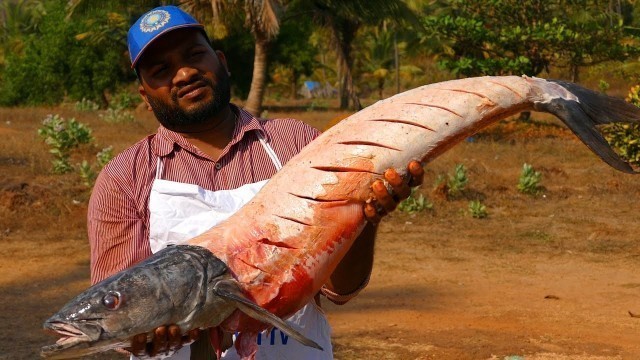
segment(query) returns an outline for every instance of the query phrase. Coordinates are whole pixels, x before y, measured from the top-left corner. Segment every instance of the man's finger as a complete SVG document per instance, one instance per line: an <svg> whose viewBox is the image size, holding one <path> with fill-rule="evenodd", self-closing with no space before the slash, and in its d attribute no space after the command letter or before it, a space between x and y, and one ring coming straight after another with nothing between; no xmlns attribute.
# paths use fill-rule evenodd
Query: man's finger
<svg viewBox="0 0 640 360"><path fill-rule="evenodd" d="M146 350L147 335L145 334L138 334L133 337L131 341L131 345L130 352L137 356L141 356L145 354Z"/></svg>
<svg viewBox="0 0 640 360"><path fill-rule="evenodd" d="M411 177L409 183L409 187L415 187L419 186L423 183L424 177L424 169L421 163L415 160L414 160L409 163L407 168L409 173Z"/></svg>
<svg viewBox="0 0 640 360"><path fill-rule="evenodd" d="M391 185L393 192L391 195L396 204L401 201L405 199L410 195L411 189L405 180L399 175L395 169L392 168L385 171L384 175L387 182Z"/></svg>
<svg viewBox="0 0 640 360"><path fill-rule="evenodd" d="M152 343L152 350L149 355L154 356L160 353L166 352L168 348L168 332L166 326L162 326L154 329L154 335Z"/></svg>
<svg viewBox="0 0 640 360"><path fill-rule="evenodd" d="M191 342L197 340L200 336L200 330L196 328L197 329L190 330L188 333L189 342Z"/></svg>
<svg viewBox="0 0 640 360"><path fill-rule="evenodd" d="M364 210L365 216L369 222L376 224L380 222L381 218L379 214L378 213L375 202L371 201L369 201L365 203Z"/></svg>
<svg viewBox="0 0 640 360"><path fill-rule="evenodd" d="M376 180L372 183L371 188L374 196L377 202L386 212L390 212L394 210L397 205L397 201L395 201L387 188L382 180Z"/></svg>
<svg viewBox="0 0 640 360"><path fill-rule="evenodd" d="M404 181L400 175L399 175L395 169L391 168L388 168L384 173L384 177L391 186L394 187L401 186Z"/></svg>
<svg viewBox="0 0 640 360"><path fill-rule="evenodd" d="M172 350L177 350L181 348L182 346L182 337L180 328L176 325L170 325L168 331L168 348Z"/></svg>

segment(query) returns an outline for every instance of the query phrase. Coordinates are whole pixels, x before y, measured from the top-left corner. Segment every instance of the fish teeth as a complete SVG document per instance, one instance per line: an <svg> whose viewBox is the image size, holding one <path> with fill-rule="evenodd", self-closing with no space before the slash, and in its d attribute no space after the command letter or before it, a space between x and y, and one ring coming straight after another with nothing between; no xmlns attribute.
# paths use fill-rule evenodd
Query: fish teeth
<svg viewBox="0 0 640 360"><path fill-rule="evenodd" d="M77 328L76 327L69 324L65 324L63 323L61 324L52 324L52 330L56 331L58 334L66 336L71 337L85 336L85 334Z"/></svg>

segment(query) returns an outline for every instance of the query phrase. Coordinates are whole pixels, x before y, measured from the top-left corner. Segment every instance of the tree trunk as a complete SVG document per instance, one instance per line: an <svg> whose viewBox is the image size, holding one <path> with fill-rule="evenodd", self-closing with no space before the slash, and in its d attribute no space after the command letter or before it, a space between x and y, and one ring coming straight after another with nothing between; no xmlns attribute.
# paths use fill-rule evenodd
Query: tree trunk
<svg viewBox="0 0 640 360"><path fill-rule="evenodd" d="M348 81L347 76L343 70L343 73L340 79L340 109L343 110L348 109L349 103L349 96Z"/></svg>
<svg viewBox="0 0 640 360"><path fill-rule="evenodd" d="M341 73L341 84L340 109L349 109L349 100L351 100L352 105L352 109L358 111L362 109L362 107L355 89L353 82L353 77L351 71L353 61L350 57L350 53L346 51L343 52L344 57L343 66Z"/></svg>
<svg viewBox="0 0 640 360"><path fill-rule="evenodd" d="M400 93L400 74L399 55L397 39L397 32L394 32L394 60L395 72L395 76L396 94Z"/></svg>
<svg viewBox="0 0 640 360"><path fill-rule="evenodd" d="M263 99L267 81L268 51L269 42L265 36L255 35L255 45L254 66L251 85L247 100L245 105L245 109L255 116L261 116Z"/></svg>
<svg viewBox="0 0 640 360"><path fill-rule="evenodd" d="M297 81L299 77L298 73L294 70L292 72L292 76L291 87L290 89L291 93L290 98L293 98L294 100L298 98L297 91Z"/></svg>
<svg viewBox="0 0 640 360"><path fill-rule="evenodd" d="M579 65L575 64L572 64L570 68L571 68L571 76L572 82L576 83L580 81L579 72Z"/></svg>
<svg viewBox="0 0 640 360"><path fill-rule="evenodd" d="M336 52L340 77L339 91L340 103L340 109L349 109L349 100L351 99L354 109L358 110L362 108L354 88L351 70L353 63L351 51L352 49L352 42L360 25L356 22L352 23L345 21L338 23L331 21L329 27Z"/></svg>

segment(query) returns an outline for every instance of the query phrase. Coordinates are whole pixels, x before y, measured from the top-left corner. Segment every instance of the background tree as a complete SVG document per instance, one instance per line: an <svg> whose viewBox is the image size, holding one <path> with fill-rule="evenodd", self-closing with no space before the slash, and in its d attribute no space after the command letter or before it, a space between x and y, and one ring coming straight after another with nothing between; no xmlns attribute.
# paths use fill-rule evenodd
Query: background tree
<svg viewBox="0 0 640 360"><path fill-rule="evenodd" d="M369 28L364 33L361 52L362 55L359 60L359 67L364 70L363 77L371 79L375 82L375 87L377 91L379 100L383 98L383 92L386 81L391 78L392 72L395 68L395 57L396 51L403 53L407 43L401 42L398 44L394 41L396 37L394 32L388 28L386 21L379 26Z"/></svg>
<svg viewBox="0 0 640 360"><path fill-rule="evenodd" d="M605 61L622 60L637 53L637 49L624 43L625 34L619 14L610 11L610 2L606 0L537 0L524 2L516 0L453 0L434 15L425 17L425 26L429 31L430 36L438 39L440 44L441 64L458 76L497 75L516 74L537 75L553 66L570 66L576 81L579 66L591 65Z"/></svg>
<svg viewBox="0 0 640 360"><path fill-rule="evenodd" d="M598 66L628 82L640 79L640 68L637 61L619 61L639 55L640 9L633 0L538 0L523 2L512 0L401 0L385 1L292 0L270 1L182 0L99 1L91 0L5 0L0 3L0 105L57 103L66 98L72 100L86 97L106 104L114 91L136 80L129 67L126 45L126 32L130 24L144 12L158 5L171 4L184 6L206 25L207 31L214 40L214 47L224 51L231 66L234 96L247 98L246 107L259 113L269 73L278 97L289 92L293 98L301 76L339 86L341 107L359 108L358 90L377 89L378 97L382 97L394 74L410 86L462 76L521 74L536 75L549 70L561 71L559 76L579 81L582 69ZM416 18L419 13L428 32L416 39L422 29L409 26ZM396 48L404 61L398 66L393 58ZM427 70L425 78L414 79L423 70ZM435 68L436 62L449 72Z"/></svg>
<svg viewBox="0 0 640 360"><path fill-rule="evenodd" d="M360 109L361 105L354 87L353 74L354 57L353 52L353 42L360 27L366 24L377 24L386 19L402 24L418 23L414 20L416 16L401 0L355 0L351 1L329 0L315 0L310 3L303 2L310 5L307 9L318 24L327 29L331 35L330 41L337 56L340 82L339 90L340 108L345 109L349 107L349 100L351 100L353 109Z"/></svg>
<svg viewBox="0 0 640 360"><path fill-rule="evenodd" d="M0 67L4 64L5 54L11 54L22 53L24 49L24 38L29 35L36 32L46 12L43 3L38 0L18 0L16 1L8 1L0 2Z"/></svg>
<svg viewBox="0 0 640 360"><path fill-rule="evenodd" d="M555 64L559 67L565 67L569 69L572 81L576 82L580 81L579 71L581 67L593 66L614 60L621 61L640 54L637 42L633 31L627 31L628 27L633 19L631 9L626 1L601 1L579 1L577 7L568 8L567 11L576 11L568 15L568 22L556 47L559 56ZM602 9L599 13L591 9Z"/></svg>
<svg viewBox="0 0 640 360"><path fill-rule="evenodd" d="M315 68L319 66L319 62L316 59L319 52L317 48L311 45L310 39L314 29L311 21L303 21L290 17L285 17L282 22L279 36L273 44L271 49L272 59L269 69L269 73L274 75L274 68L279 67L286 70L288 74L289 97L294 99L297 98L297 92L300 78L303 76L310 76Z"/></svg>
<svg viewBox="0 0 640 360"><path fill-rule="evenodd" d="M81 21L66 19L66 5L57 1L45 1L44 6L45 13L36 30L20 38L24 45L24 51L6 54L5 64L0 85L0 103L6 105L31 104L55 104L60 102L66 97L76 101L85 98L96 100L102 99L106 91L112 90L121 82L129 80L128 73L121 65L124 54L123 49L111 46L92 47L81 43L76 39L76 35L88 31L87 24ZM108 12L108 6L104 6L91 16L95 18L106 17Z"/></svg>
<svg viewBox="0 0 640 360"><path fill-rule="evenodd" d="M247 0L242 1L232 0L182 0L181 4L183 8L200 19L211 19L214 24L214 36L224 33L225 19L237 19L237 13L240 11L244 12L245 20L245 27L249 29L254 38L254 55L252 81L247 99L244 108L258 117L262 111L262 105L267 82L267 71L269 60L269 46L278 34L280 26L280 18L284 10L280 1L274 0L251 1Z"/></svg>

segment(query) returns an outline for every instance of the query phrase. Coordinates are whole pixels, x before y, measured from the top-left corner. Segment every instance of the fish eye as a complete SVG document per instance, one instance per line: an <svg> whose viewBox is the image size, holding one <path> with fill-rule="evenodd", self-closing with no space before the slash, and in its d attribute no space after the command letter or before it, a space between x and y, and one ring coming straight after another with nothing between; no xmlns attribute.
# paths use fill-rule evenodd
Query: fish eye
<svg viewBox="0 0 640 360"><path fill-rule="evenodd" d="M110 291L103 297L102 302L105 307L110 310L114 310L118 309L121 303L121 296L119 292L114 291Z"/></svg>

